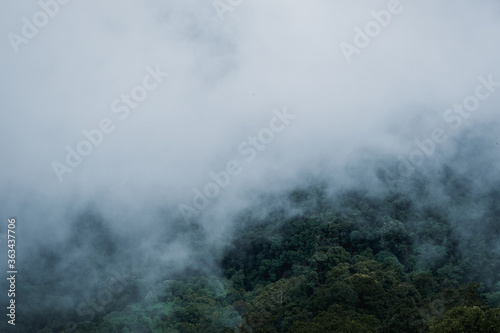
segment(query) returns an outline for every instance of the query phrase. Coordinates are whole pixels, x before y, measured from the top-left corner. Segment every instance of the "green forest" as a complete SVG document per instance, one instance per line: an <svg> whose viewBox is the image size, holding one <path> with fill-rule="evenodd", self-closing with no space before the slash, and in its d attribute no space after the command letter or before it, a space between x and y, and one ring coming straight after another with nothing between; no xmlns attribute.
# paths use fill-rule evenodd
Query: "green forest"
<svg viewBox="0 0 500 333"><path fill-rule="evenodd" d="M150 0L146 1L4 0L0 15L3 37L0 46L0 232L0 309L0 333L500 333L500 0L259 1L245 0Z"/></svg>
<svg viewBox="0 0 500 333"><path fill-rule="evenodd" d="M494 184L481 192L471 191L472 180L462 176L445 166L439 174L441 193L436 197L431 191L432 184L423 179L410 181L407 191L393 189L374 194L361 189L345 189L333 191L322 182L315 182L280 195L265 196L261 202L239 213L234 224L233 235L226 244L218 244L222 249L213 268L207 259L206 267L193 267L170 275L167 270L152 280L141 269L125 269L120 282L109 283L110 291L96 297L99 301L63 306L65 302L69 304L65 279L38 282L35 275L19 283L23 288L21 296L30 300L28 309L20 308L20 317L25 318L19 329L25 332L149 332L159 333L190 332L297 332L360 332L500 332L500 264L495 253L500 231L500 186ZM82 239L89 239L93 254L75 269L74 275L85 275L89 265L101 261L102 271L109 269L103 261L117 250L103 220L94 213L80 216L75 227L79 236L67 241L74 246ZM210 246L204 243L204 229L198 222L179 223L176 236L183 235L208 256ZM44 266L57 263L57 255L48 251L40 264ZM101 230L86 238L86 230ZM154 258L145 266L154 264Z"/></svg>

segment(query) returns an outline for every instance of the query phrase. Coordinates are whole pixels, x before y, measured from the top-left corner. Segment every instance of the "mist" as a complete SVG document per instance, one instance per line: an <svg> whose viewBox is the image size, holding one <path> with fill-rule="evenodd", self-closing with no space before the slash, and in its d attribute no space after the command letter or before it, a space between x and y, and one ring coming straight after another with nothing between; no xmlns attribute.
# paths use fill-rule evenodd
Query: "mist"
<svg viewBox="0 0 500 333"><path fill-rule="evenodd" d="M436 184L427 188L427 200L446 203L454 197L438 182L446 165L468 179L466 192L485 193L499 185L500 155L498 114L500 106L500 3L493 1L333 1L276 1L192 2L151 0L144 2L8 2L0 14L0 29L5 37L0 44L1 137L0 208L4 220L0 232L7 233L7 218L15 217L18 224L18 259L21 270L53 275L60 280L71 279L85 271L88 275L69 285L67 309L74 309L112 270L137 275L136 269L148 269L145 279L162 280L162 274L178 274L194 270L217 274L221 254L231 241L240 213L250 208L262 216L273 209L272 199L315 182L326 182L331 200L342 190L363 189L369 195L399 191L414 197L419 178ZM466 249L471 233L466 216L478 217L487 209L477 204L475 213L451 211ZM42 10L41 3L57 4L35 33L24 25ZM95 255L110 258L106 267L78 265ZM378 31L366 31L368 22L377 22L376 17L383 21ZM283 204L290 216L302 213L291 203ZM467 109L453 109L455 104L467 105ZM108 230L96 236L93 230Z"/></svg>

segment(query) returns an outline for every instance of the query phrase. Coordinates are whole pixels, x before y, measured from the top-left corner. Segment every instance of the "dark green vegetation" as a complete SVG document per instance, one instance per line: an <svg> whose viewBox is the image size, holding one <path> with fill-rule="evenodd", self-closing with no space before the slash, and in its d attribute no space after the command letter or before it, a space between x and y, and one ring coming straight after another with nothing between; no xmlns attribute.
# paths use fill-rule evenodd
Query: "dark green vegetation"
<svg viewBox="0 0 500 333"><path fill-rule="evenodd" d="M75 315L78 302L61 307L67 297L64 280L55 280L41 288L34 277L29 281L19 280L33 308L18 314L27 321L20 324L19 331L62 332L68 320L78 322L76 332L319 332L500 332L500 263L497 258L500 232L500 185L492 183L480 192L466 191L474 186L445 167L442 174L439 196L431 195L430 183L414 181L408 184L410 194L393 191L373 195L360 190L338 191L332 196L323 184L295 190L282 197L265 198L265 210L250 209L239 216L233 238L218 258L218 269L192 270L175 275L166 273L155 280L147 279L147 273L131 269L123 290L113 291L112 301L101 309L89 312L90 306L83 309L86 314ZM103 224L87 216L83 220L100 230L91 245L100 255L91 258L92 266L101 263L115 251ZM195 224L181 226L177 233L204 247L204 229ZM80 236L87 229L79 226ZM42 265L58 261L53 258ZM65 309L55 313L49 309Z"/></svg>

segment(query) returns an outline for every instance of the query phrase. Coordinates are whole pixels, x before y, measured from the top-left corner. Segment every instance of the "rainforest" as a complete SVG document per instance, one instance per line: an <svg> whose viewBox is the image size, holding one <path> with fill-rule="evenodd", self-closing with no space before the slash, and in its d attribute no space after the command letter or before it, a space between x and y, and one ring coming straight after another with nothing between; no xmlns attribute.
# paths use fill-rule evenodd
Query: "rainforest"
<svg viewBox="0 0 500 333"><path fill-rule="evenodd" d="M206 1L202 0L94 1L39 0L3 2L0 12L0 158L0 309L0 333L499 333L500 326L500 2L456 0L344 0Z"/></svg>

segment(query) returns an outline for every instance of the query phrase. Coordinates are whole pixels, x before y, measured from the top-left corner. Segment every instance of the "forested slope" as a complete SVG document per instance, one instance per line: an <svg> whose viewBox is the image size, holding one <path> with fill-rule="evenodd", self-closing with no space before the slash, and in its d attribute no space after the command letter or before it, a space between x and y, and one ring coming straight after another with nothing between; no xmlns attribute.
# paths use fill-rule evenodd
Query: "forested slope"
<svg viewBox="0 0 500 333"><path fill-rule="evenodd" d="M469 185L448 166L440 171L442 191L450 193L437 202L428 190L429 184L425 178L415 182L407 192L391 190L374 195L360 189L329 191L329 187L320 183L297 189L280 196L271 196L240 214L235 223L234 237L225 246L218 260L218 270L195 267L177 274L165 273L164 278L153 281L145 274L131 268L124 289L106 306L80 309L87 317L77 316L70 312L51 316L48 312L33 308L32 327L46 326L41 332L63 331L65 320L75 320L78 324L73 331L94 332L500 332L500 265L495 254L500 230L497 204L500 192L496 183L481 193L458 190ZM203 227L195 223L180 226L179 233L203 243ZM93 244L103 251L114 251L106 241L106 229L94 222L93 230L101 228L100 239ZM62 298L64 281L54 281L48 286L49 298ZM462 218L475 217L469 220L475 233L467 235L463 232L470 229L454 217L456 211L463 211ZM40 287L30 286L31 296L44 294ZM471 207L481 206L480 211L464 212L464 206Z"/></svg>

